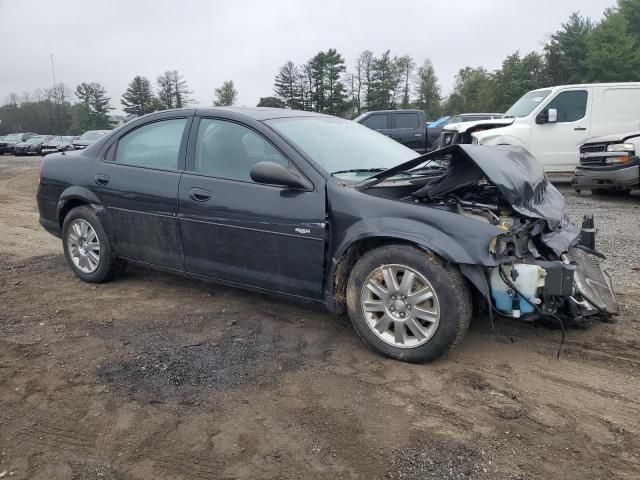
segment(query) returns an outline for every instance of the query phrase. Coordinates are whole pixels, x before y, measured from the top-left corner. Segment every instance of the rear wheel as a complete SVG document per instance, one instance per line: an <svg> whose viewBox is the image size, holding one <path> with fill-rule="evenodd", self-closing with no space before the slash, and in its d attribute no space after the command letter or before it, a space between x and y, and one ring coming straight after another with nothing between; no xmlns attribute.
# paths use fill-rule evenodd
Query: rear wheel
<svg viewBox="0 0 640 480"><path fill-rule="evenodd" d="M377 352L389 357L410 362L422 362L434 360L446 354L463 336L469 325L471 313L471 295L462 275L454 268L431 254L410 246L390 245L371 250L363 255L353 268L347 287L347 303L350 317L355 330L367 345Z"/></svg>
<svg viewBox="0 0 640 480"><path fill-rule="evenodd" d="M74 272L81 280L91 283L100 283L106 281L123 272L126 264L123 260L117 258L110 241L99 219L91 207L87 206L73 208L65 217L62 234L64 252L68 263Z"/></svg>

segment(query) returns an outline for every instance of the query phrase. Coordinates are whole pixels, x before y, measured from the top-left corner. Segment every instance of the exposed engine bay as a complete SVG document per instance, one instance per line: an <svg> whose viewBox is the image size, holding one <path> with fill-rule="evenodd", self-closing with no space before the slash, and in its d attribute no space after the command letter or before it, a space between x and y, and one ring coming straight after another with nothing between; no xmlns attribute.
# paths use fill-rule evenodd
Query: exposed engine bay
<svg viewBox="0 0 640 480"><path fill-rule="evenodd" d="M546 178L542 167L530 153L520 147L488 147L469 145L454 145L428 154L389 170L362 184L368 193L458 214L470 220L495 226L496 234L486 245L492 260L484 265L460 265L462 271L486 299L490 312L527 321L542 319L555 321L564 329L564 324L575 324L593 319L608 321L619 312L610 279L597 260L604 257L595 250L595 230L592 217L584 219L582 231L569 220L565 212L564 197Z"/></svg>

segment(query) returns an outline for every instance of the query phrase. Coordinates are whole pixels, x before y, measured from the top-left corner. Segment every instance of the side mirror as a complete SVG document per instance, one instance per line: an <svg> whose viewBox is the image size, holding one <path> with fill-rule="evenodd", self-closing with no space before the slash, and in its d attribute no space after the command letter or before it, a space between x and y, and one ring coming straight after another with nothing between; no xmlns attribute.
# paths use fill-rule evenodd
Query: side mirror
<svg viewBox="0 0 640 480"><path fill-rule="evenodd" d="M537 115L536 119L536 123L538 124L553 123L557 123L558 117L557 109L553 108L549 108L551 109L544 110Z"/></svg>
<svg viewBox="0 0 640 480"><path fill-rule="evenodd" d="M250 172L250 176L253 181L259 183L286 187L291 189L306 190L311 190L312 186L308 180L300 175L290 170L278 163L267 161L255 163Z"/></svg>

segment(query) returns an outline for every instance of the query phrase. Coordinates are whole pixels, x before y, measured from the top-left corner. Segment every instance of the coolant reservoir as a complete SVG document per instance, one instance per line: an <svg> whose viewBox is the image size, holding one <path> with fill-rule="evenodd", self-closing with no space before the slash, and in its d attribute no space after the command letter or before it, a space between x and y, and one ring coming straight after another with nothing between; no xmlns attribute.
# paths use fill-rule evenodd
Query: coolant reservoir
<svg viewBox="0 0 640 480"><path fill-rule="evenodd" d="M535 303L538 298L538 289L544 286L545 270L537 265L519 263L512 266L507 264L503 267L508 279L510 279L518 291L525 297ZM496 308L500 311L515 316L520 316L513 309L513 299L515 292L500 278L499 268L495 267L491 272L490 281L492 296L494 300ZM534 312L534 308L531 304L521 297L519 298L520 308L520 312L523 314ZM512 269L517 270L517 278L513 281L511 274Z"/></svg>

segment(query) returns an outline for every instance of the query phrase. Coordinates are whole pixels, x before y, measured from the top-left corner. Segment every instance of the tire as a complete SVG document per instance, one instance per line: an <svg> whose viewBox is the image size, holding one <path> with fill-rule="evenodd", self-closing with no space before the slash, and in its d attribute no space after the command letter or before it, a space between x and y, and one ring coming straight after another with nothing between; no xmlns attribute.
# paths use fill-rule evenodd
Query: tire
<svg viewBox="0 0 640 480"><path fill-rule="evenodd" d="M352 325L362 340L377 353L399 360L416 363L432 361L443 356L462 339L469 326L472 309L471 293L461 273L455 268L434 255L414 247L405 245L387 245L366 252L356 263L349 278L347 288L347 306ZM408 289L403 280L408 273L413 273L407 279ZM392 283L395 276L395 284L388 288L388 278Z"/></svg>
<svg viewBox="0 0 640 480"><path fill-rule="evenodd" d="M111 242L99 219L92 208L88 206L81 206L72 209L66 216L63 223L62 236L64 253L67 261L76 276L87 283L101 283L109 280L123 273L127 262L117 258ZM96 253L98 258L96 262ZM92 256L89 252L93 252Z"/></svg>

